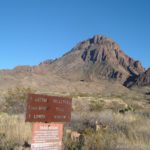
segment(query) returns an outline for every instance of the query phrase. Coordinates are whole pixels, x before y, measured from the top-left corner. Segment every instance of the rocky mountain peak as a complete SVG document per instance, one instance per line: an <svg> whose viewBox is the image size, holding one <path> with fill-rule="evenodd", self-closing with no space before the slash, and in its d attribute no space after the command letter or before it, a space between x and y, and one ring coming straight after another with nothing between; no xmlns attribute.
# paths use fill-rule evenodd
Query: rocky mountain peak
<svg viewBox="0 0 150 150"><path fill-rule="evenodd" d="M63 75L64 78L66 78L78 80L93 80L110 79L114 79L119 81L123 84L130 78L134 76L134 77L145 71L139 61L135 61L135 60L128 56L122 51L120 47L115 41L110 38L100 35L95 35L93 37L83 41L78 44L67 53L60 59L54 63L52 64L54 72Z"/></svg>
<svg viewBox="0 0 150 150"><path fill-rule="evenodd" d="M76 50L80 50L87 49L92 46L97 46L95 45L100 46L104 46L104 45L110 49L112 49L116 50L116 51L120 49L119 45L114 41L113 40L102 35L97 35L93 36L93 37L79 43L71 50L71 52Z"/></svg>
<svg viewBox="0 0 150 150"><path fill-rule="evenodd" d="M109 45L115 46L113 45L118 46L119 49L119 45L117 45L115 41L114 41L110 38L106 37L102 35L97 35L93 36L93 37L89 39L91 45L92 44L99 44L104 45L102 44Z"/></svg>
<svg viewBox="0 0 150 150"><path fill-rule="evenodd" d="M107 38L102 35L97 35L93 36L93 37L89 39L91 44L101 44L102 41L107 40L105 39Z"/></svg>

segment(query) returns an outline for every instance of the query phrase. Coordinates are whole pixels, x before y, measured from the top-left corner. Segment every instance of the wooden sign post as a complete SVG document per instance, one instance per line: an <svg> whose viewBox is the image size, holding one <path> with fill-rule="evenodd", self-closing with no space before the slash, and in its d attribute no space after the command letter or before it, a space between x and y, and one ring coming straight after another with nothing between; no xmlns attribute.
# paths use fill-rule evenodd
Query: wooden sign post
<svg viewBox="0 0 150 150"><path fill-rule="evenodd" d="M43 95L35 94L29 94L28 96L27 105L26 118L26 122L35 122L33 123L32 132L32 140L31 149L34 150L61 150L62 145L63 125L64 124L60 122L69 122L71 119L72 99L70 98ZM52 123L49 122L54 122Z"/></svg>

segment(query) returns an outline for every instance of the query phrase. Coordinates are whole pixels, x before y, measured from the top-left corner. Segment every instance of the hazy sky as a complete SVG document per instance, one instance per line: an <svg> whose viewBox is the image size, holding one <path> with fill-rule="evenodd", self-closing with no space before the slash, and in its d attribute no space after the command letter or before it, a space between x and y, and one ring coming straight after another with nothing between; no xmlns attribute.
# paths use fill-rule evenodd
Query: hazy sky
<svg viewBox="0 0 150 150"><path fill-rule="evenodd" d="M150 67L150 0L0 0L0 69L5 68L12 68L18 65L35 65L46 59L49 59L59 57L69 50L79 42L89 38L96 34L100 34L113 38L120 46L123 51L135 59L140 60L145 68Z"/></svg>

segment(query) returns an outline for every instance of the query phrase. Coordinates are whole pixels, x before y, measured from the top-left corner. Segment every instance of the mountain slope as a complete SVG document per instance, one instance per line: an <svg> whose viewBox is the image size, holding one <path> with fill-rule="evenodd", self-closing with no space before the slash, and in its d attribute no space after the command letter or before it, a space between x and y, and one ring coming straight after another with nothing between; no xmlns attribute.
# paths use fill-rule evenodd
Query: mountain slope
<svg viewBox="0 0 150 150"><path fill-rule="evenodd" d="M105 79L114 79L119 81L123 83L129 78L134 76L138 76L140 73L144 72L144 68L142 66L139 61L136 61L122 52L118 44L116 44L113 40L106 37L99 35L97 35L92 38L82 42L75 46L72 50L56 61L49 66L53 72L65 78L73 80L84 80L89 81Z"/></svg>

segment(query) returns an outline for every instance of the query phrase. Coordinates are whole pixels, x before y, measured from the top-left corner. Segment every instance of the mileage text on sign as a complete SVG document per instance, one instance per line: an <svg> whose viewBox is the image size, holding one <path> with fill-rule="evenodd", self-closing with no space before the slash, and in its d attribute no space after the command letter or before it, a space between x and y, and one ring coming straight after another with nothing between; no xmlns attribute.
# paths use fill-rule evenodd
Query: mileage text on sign
<svg viewBox="0 0 150 150"><path fill-rule="evenodd" d="M30 94L28 95L27 106L26 117L26 121L31 122L69 122L71 119L72 100L71 98L63 97L51 96L36 94Z"/></svg>

